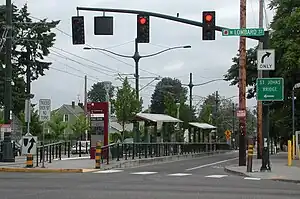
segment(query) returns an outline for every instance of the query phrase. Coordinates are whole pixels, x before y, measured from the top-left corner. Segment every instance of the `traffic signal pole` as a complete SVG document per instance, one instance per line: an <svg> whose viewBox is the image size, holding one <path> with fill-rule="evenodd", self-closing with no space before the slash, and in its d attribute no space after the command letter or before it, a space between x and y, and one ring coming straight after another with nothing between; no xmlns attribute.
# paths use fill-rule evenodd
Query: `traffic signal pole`
<svg viewBox="0 0 300 199"><path fill-rule="evenodd" d="M263 41L265 46L266 39L269 39L268 35L268 31L265 31L265 36L254 36L240 37L240 66L239 71L240 75L239 86L239 110L246 110L246 38L253 39L259 41ZM100 8L76 7L77 11L90 11L122 13L131 14L145 15L165 19L199 27L204 27L204 24L200 22L181 18L173 16L157 13L145 11L135 10L122 9ZM239 165L242 166L246 165L246 144L245 140L246 130L246 117L241 117L240 120L239 131L240 129L240 136L239 144L240 142L239 155ZM246 0L240 0L240 28L246 28ZM212 28L216 31L222 32L223 29L229 29L221 26L215 26ZM265 128L269 121L264 122L265 130L270 127ZM268 109L265 109L264 113L268 113ZM268 134L268 132L264 131L263 134ZM264 119L269 119L266 115Z"/></svg>
<svg viewBox="0 0 300 199"><path fill-rule="evenodd" d="M134 54L132 58L134 59L135 63L135 82L136 96L136 100L140 101L139 96L139 61L141 58L140 54L139 53L137 38L135 40L135 50ZM139 124L138 122L135 122L135 133L136 131L135 138L135 142L140 142Z"/></svg>

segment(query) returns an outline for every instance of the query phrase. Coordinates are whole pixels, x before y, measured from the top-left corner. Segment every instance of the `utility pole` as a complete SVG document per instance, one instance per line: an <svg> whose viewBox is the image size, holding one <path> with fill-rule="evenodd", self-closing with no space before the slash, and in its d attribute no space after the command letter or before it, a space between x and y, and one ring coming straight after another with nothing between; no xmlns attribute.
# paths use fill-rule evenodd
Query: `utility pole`
<svg viewBox="0 0 300 199"><path fill-rule="evenodd" d="M85 75L84 80L84 109L85 119L88 124L88 118L87 103L87 75ZM85 130L85 139L88 140L88 130Z"/></svg>
<svg viewBox="0 0 300 199"><path fill-rule="evenodd" d="M246 65L246 37L240 37L239 51L240 55L239 64L240 64L239 69L239 110L243 112L244 114L243 116L239 118L239 126L240 130L239 135L239 166L246 166L246 142L245 138L246 132L246 97ZM246 28L246 0L240 0L240 28Z"/></svg>
<svg viewBox="0 0 300 199"><path fill-rule="evenodd" d="M257 101L257 159L261 159L262 157L262 143L263 145L262 138L262 103L261 101ZM263 28L263 16L264 18L263 12L264 0L259 0L259 28ZM258 70L258 78L262 78L263 77L262 72L262 70ZM262 41L259 41L258 49L263 49L263 45Z"/></svg>
<svg viewBox="0 0 300 199"><path fill-rule="evenodd" d="M4 123L6 124L10 124L10 120L11 120L10 114L12 109L12 65L11 61L12 51L12 5L11 0L6 0L6 28L8 32L7 34L6 43L6 58L5 79L5 83L4 104ZM13 148L11 141L11 132L4 132L3 151L3 157L2 161L7 162L13 162L15 161L12 146Z"/></svg>

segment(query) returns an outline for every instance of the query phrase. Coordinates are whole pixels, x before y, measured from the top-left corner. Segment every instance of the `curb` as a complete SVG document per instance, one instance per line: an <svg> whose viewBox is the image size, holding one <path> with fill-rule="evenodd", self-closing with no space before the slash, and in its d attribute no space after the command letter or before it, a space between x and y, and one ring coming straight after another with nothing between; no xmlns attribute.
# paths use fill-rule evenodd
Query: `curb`
<svg viewBox="0 0 300 199"><path fill-rule="evenodd" d="M300 180L287 179L283 178L278 178L274 177L276 178L265 178L264 180L280 181L283 182L296 183L300 183ZM247 175L246 173L241 172L226 168L227 167L224 167L224 171L228 173L229 173L240 176L247 177L252 177L251 175Z"/></svg>
<svg viewBox="0 0 300 199"><path fill-rule="evenodd" d="M225 167L224 166L224 171L228 173L229 173L240 176L247 177L251 177L251 176L246 174L242 172L237 171L230 169L229 169Z"/></svg>
<svg viewBox="0 0 300 199"><path fill-rule="evenodd" d="M0 168L0 172L16 172L33 173L83 173L85 172L84 169L57 169L39 168L7 168L9 167L3 168L4 167Z"/></svg>

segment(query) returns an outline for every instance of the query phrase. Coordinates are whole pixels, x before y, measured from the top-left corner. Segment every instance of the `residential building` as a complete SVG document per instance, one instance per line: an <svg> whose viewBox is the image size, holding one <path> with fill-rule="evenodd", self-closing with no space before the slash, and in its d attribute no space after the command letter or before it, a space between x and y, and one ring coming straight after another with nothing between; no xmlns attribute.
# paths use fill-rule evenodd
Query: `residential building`
<svg viewBox="0 0 300 199"><path fill-rule="evenodd" d="M61 114L63 118L63 121L67 123L68 125L68 126L65 130L64 135L67 136L73 133L73 131L71 127L76 121L78 117L82 114L84 114L83 104L79 102L77 106L73 100L70 106L69 104L64 104L59 108L55 110L53 110L53 112Z"/></svg>

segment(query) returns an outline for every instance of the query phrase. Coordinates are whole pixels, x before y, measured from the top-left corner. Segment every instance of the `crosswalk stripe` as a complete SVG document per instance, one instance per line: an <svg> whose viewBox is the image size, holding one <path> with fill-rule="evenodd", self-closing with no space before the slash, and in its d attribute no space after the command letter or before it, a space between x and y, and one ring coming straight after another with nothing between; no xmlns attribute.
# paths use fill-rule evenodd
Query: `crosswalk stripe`
<svg viewBox="0 0 300 199"><path fill-rule="evenodd" d="M96 173L114 173L123 172L123 170L116 170L112 169L110 170L106 170L93 172Z"/></svg>
<svg viewBox="0 0 300 199"><path fill-rule="evenodd" d="M135 173L131 173L129 174L138 175L146 175L155 174L158 172L133 172Z"/></svg>
<svg viewBox="0 0 300 199"><path fill-rule="evenodd" d="M168 176L189 176L193 174L185 173L175 173L173 174L168 174Z"/></svg>
<svg viewBox="0 0 300 199"><path fill-rule="evenodd" d="M229 176L227 175L209 175L204 177L211 178L221 178Z"/></svg>
<svg viewBox="0 0 300 199"><path fill-rule="evenodd" d="M246 180L258 180L256 181L261 180L261 178L247 177L243 178Z"/></svg>

